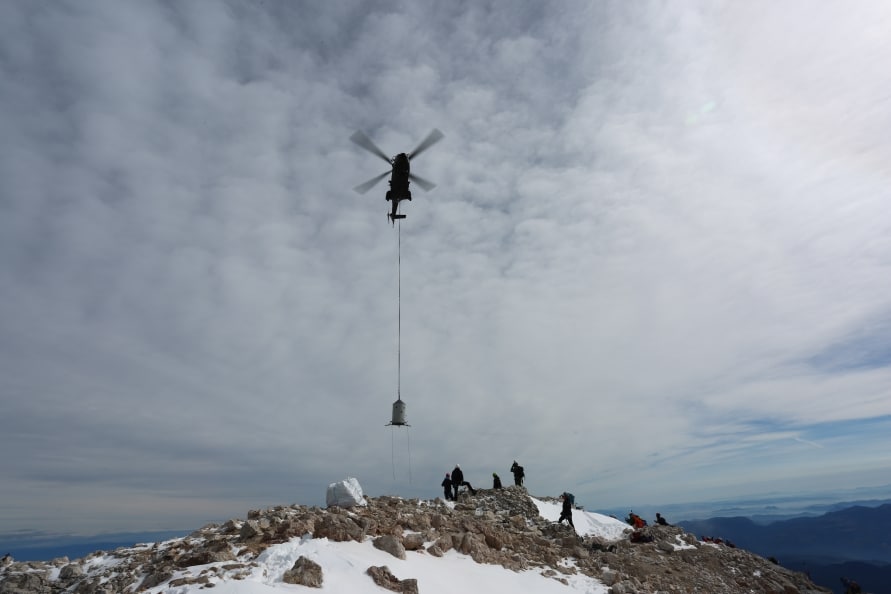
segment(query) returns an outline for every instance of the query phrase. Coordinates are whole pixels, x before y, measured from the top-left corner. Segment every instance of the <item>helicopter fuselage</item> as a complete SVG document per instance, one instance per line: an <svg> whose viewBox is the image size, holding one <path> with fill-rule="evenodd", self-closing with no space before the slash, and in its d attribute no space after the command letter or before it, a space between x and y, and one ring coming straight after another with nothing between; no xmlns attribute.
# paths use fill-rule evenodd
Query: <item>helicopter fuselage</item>
<svg viewBox="0 0 891 594"><path fill-rule="evenodd" d="M392 173L389 181L390 189L386 194L386 200L391 201L391 211L388 215L391 221L404 218L406 215L397 213L398 209L398 205L401 200L411 200L411 191L409 190L410 164L407 154L402 153L393 158L392 165Z"/></svg>

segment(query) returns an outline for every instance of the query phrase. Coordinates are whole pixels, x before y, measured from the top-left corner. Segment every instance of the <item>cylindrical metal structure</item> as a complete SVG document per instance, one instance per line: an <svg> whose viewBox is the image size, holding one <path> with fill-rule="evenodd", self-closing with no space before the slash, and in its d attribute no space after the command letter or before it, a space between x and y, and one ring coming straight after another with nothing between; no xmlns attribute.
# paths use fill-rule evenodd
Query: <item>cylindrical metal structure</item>
<svg viewBox="0 0 891 594"><path fill-rule="evenodd" d="M393 403L392 412L392 416L391 425L406 425L405 418L405 403L399 399Z"/></svg>

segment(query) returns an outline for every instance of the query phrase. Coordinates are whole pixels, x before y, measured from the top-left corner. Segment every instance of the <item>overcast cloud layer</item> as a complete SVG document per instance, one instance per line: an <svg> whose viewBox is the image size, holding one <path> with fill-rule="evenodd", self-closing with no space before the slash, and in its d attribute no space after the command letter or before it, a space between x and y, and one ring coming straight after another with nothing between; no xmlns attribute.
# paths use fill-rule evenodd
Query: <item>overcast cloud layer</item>
<svg viewBox="0 0 891 594"><path fill-rule="evenodd" d="M493 470L507 480L512 459L526 466L530 492L547 495L570 489L587 509L887 483L891 464L891 167L890 6L884 2L557 2L67 2L22 1L0 3L0 448L0 531L53 528L80 531L192 528L274 503L323 504L326 484L353 475L371 495L436 496L442 474L460 462L469 481L487 487ZM413 162L413 170L439 186L401 205L401 390L411 428L386 428L397 389L397 230L386 221L385 181L363 197L350 190L387 166L347 140L362 128L389 154L410 150L435 126L446 139Z"/></svg>

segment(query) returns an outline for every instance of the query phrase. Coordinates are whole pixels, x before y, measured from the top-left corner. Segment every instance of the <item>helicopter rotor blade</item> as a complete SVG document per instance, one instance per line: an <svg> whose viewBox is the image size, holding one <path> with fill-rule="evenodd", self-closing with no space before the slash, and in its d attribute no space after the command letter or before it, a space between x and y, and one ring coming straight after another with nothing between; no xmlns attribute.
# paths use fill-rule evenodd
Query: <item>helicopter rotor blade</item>
<svg viewBox="0 0 891 594"><path fill-rule="evenodd" d="M408 154L410 160L413 159L439 141L444 137L443 133L437 129L433 129L428 135L412 152Z"/></svg>
<svg viewBox="0 0 891 594"><path fill-rule="evenodd" d="M387 162L387 163L391 163L391 159L363 132L361 130L357 130L350 138L351 141Z"/></svg>
<svg viewBox="0 0 891 594"><path fill-rule="evenodd" d="M392 172L390 171L386 171L381 174L353 188L357 193L362 194L366 193L386 176Z"/></svg>
<svg viewBox="0 0 891 594"><path fill-rule="evenodd" d="M429 191L436 187L436 184L429 181L414 174L410 174L409 178L423 189L426 191Z"/></svg>

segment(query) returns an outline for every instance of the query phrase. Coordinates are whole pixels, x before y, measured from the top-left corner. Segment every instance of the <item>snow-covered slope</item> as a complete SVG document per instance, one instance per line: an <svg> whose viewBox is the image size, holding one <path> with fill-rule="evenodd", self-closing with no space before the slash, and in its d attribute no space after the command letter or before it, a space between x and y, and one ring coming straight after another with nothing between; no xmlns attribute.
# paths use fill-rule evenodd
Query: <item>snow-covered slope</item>
<svg viewBox="0 0 891 594"><path fill-rule="evenodd" d="M266 549L256 560L257 566L239 580L213 579L215 594L267 594L272 592L303 591L305 587L283 583L282 576L302 556L319 564L324 570L323 591L359 594L379 594L383 590L371 581L366 573L368 566L387 566L398 579L417 579L419 591L425 594L445 594L481 592L534 592L538 594L564 594L575 591L590 594L606 594L609 589L598 580L579 574L564 577L569 586L543 574L547 571L539 568L516 572L497 565L478 564L471 557L452 550L437 558L427 554L407 554L403 561L375 548L369 538L363 542L341 542L303 537ZM608 516L576 510L573 517L577 532L584 536L597 536L606 540L617 540L623 537L629 525ZM531 497L544 520L557 521L561 505ZM150 589L151 594L187 594L199 591L200 585L173 587L166 586ZM568 559L563 562L569 565L573 562Z"/></svg>
<svg viewBox="0 0 891 594"><path fill-rule="evenodd" d="M321 591L349 594L379 594L384 590L373 583L365 571L370 566L387 566L398 579L417 579L419 593L428 594L526 592L541 594L567 594L575 591L590 594L607 594L607 588L598 581L583 575L569 576L569 587L549 577L544 577L540 568L516 572L497 565L478 564L470 557L451 550L439 558L424 553L408 553L404 561L374 547L370 542L333 542L326 539L296 539L287 543L270 547L257 558L257 566L241 580L214 580L215 586L212 591L216 594L269 594L274 592L309 591L303 586L282 583L283 573L290 569L299 557L304 556L318 563L324 569L324 581ZM148 591L154 594L182 594L204 592L197 584L180 588L160 587Z"/></svg>
<svg viewBox="0 0 891 594"><path fill-rule="evenodd" d="M601 514L578 510L573 510L573 521L576 532L582 536L596 536L605 540L612 541L618 540L624 537L629 525L615 518ZM561 513L561 504L531 497L537 507L541 516L550 521L557 521Z"/></svg>

